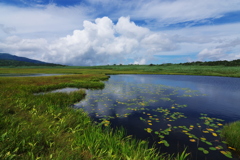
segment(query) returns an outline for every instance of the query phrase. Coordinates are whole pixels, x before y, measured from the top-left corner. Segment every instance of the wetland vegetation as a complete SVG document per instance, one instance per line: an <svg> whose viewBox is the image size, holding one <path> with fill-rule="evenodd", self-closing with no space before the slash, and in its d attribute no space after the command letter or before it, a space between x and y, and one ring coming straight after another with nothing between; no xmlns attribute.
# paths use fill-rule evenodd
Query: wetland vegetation
<svg viewBox="0 0 240 160"><path fill-rule="evenodd" d="M240 77L240 68L236 66L199 66L177 65L164 65L118 65L106 66L84 67L69 67L71 66L45 68L41 67L0 68L0 74L52 74L71 74L67 75L44 77L0 77L0 101L1 109L0 113L1 117L0 130L0 155L1 159L99 159L187 159L189 153L185 151L171 155L164 154L157 152L156 148L149 147L149 142L142 140L138 140L126 135L124 128L111 129L109 118L101 119L101 123L94 122L83 109L74 109L69 107L82 100L86 95L86 91L80 88L91 89L103 89L105 84L101 81L108 80L110 74L165 74L202 75ZM168 135L170 130L174 130L186 134L191 141L200 141L205 144L210 143L205 139L196 136L190 131L198 127L198 125L190 126L175 126L169 127L166 122L166 128L161 131L154 130L147 126L144 132L157 135L161 139L158 144L168 145L168 143L163 137ZM184 118L181 113L174 112L174 109L180 109L185 107L177 103L169 109L163 108L153 111L163 114L167 120L174 120L180 118ZM211 127L206 127L204 131L209 133L214 137L220 133L216 132L214 127L218 127L222 124L220 119L215 119L207 115L203 114L201 119ZM234 130L238 133L240 131L235 129L240 126L234 123L226 126L235 126L231 128L224 127L223 136L232 148L231 151L235 150L240 151L239 146L232 144L228 138L229 131ZM157 119L147 111L140 108L131 108L145 113L140 120L145 123L151 126ZM78 91L67 93L50 93L39 95L34 95L34 93L44 92L69 87L79 88ZM230 151L224 150L219 146L210 145L208 149L199 147L199 151L206 153L210 150L219 149L227 158L232 156ZM231 134L230 137L235 137ZM128 116L123 114L121 116Z"/></svg>
<svg viewBox="0 0 240 160"><path fill-rule="evenodd" d="M113 130L109 127L102 128L102 124L97 124L93 122L83 110L75 110L69 107L72 104L79 101L85 97L85 90L80 90L69 93L51 93L39 95L34 95L33 93L43 92L61 88L70 87L96 89L103 89L104 83L99 81L107 80L109 77L102 74L76 74L74 75L69 75L46 77L0 77L0 84L1 91L0 96L0 102L1 108L0 113L1 117L0 130L1 139L0 140L0 155L1 159L84 159L170 159L177 159L172 156L158 154L153 148L148 148L148 142L133 139L126 137L123 129L119 129ZM185 156L181 154L178 154L179 157Z"/></svg>

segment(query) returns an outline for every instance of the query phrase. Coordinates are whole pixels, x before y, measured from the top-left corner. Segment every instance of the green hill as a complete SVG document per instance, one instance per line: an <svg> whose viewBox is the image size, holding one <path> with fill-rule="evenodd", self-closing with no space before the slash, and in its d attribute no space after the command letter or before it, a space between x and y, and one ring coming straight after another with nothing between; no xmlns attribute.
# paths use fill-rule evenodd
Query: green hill
<svg viewBox="0 0 240 160"><path fill-rule="evenodd" d="M48 63L40 61L27 58L23 57L21 57L13 55L6 53L0 53L0 66L64 66L59 64Z"/></svg>

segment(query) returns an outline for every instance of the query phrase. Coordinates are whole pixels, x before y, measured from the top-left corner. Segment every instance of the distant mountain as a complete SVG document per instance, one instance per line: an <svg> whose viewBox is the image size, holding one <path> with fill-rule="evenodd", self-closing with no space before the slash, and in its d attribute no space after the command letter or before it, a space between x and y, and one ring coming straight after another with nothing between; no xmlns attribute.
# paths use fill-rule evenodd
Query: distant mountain
<svg viewBox="0 0 240 160"><path fill-rule="evenodd" d="M62 65L50 63L48 63L32 59L30 59L25 57L21 57L13 55L6 53L0 53L0 66L64 66Z"/></svg>

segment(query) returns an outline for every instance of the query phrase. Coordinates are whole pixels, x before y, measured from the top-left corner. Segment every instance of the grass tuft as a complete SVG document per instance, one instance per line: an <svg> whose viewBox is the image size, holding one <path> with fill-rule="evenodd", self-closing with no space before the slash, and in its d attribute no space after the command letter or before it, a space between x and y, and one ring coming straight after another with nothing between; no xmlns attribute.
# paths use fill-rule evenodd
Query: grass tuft
<svg viewBox="0 0 240 160"><path fill-rule="evenodd" d="M230 149L233 149L234 152L235 150L238 155L240 159L240 141L239 137L240 133L240 121L235 121L237 122L234 122L224 125L223 129L221 130L221 134L220 134L223 139L225 139L225 140L229 146Z"/></svg>

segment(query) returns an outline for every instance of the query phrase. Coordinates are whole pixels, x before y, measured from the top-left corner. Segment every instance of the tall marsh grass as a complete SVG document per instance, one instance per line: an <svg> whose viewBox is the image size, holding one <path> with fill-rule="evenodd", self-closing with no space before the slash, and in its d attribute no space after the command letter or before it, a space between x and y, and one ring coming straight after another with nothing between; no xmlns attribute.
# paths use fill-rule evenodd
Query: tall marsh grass
<svg viewBox="0 0 240 160"><path fill-rule="evenodd" d="M221 131L221 137L226 140L226 141L229 145L229 148L232 149L237 152L237 153L240 159L240 121L235 121L237 122L233 122L229 124L224 125L223 129Z"/></svg>

